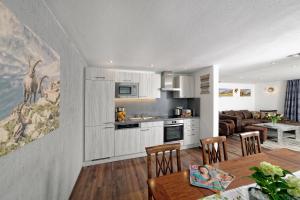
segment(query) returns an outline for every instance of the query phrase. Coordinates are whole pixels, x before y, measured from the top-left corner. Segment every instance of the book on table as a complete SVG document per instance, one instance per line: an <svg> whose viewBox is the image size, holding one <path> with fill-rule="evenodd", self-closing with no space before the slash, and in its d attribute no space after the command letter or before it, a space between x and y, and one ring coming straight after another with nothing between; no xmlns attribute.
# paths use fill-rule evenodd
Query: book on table
<svg viewBox="0 0 300 200"><path fill-rule="evenodd" d="M216 191L224 191L234 179L236 177L232 175L219 169L213 167L209 165L190 165L190 183L195 186L210 189Z"/></svg>

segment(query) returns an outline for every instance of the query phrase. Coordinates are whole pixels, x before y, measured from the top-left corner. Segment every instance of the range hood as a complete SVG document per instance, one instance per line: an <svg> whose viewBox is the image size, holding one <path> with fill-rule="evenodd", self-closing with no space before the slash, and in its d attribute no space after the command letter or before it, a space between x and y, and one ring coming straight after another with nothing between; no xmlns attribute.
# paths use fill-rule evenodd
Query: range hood
<svg viewBox="0 0 300 200"><path fill-rule="evenodd" d="M180 91L180 88L175 88L174 85L174 77L173 72L169 71L163 71L161 75L162 79L161 84L161 90L164 91Z"/></svg>

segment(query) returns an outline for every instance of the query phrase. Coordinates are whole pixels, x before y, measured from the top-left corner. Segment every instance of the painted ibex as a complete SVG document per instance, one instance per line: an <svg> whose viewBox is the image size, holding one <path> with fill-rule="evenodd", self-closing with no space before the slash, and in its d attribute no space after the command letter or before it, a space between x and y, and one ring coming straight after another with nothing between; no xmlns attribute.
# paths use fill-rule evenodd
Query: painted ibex
<svg viewBox="0 0 300 200"><path fill-rule="evenodd" d="M33 102L34 100L34 103L36 99L36 95L38 88L38 81L35 73L35 69L37 65L41 62L43 61L39 60L32 66L30 60L30 58L28 62L29 67L29 71L27 75L25 76L24 81L24 102L28 102L29 101L31 103L32 96L34 96Z"/></svg>
<svg viewBox="0 0 300 200"><path fill-rule="evenodd" d="M24 136L24 132L26 127L28 123L27 123L22 115L22 108L24 107L25 103L22 103L24 104L18 105L17 110L17 119L16 124L17 122L17 127L13 134L15 141L18 142L22 135L23 138Z"/></svg>

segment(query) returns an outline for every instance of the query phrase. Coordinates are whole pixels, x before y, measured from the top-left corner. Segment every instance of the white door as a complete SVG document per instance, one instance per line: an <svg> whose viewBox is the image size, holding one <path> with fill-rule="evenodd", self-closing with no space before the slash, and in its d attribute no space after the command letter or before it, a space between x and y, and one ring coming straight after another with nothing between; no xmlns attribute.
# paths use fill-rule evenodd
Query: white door
<svg viewBox="0 0 300 200"><path fill-rule="evenodd" d="M88 126L93 126L106 124L113 123L114 121L114 111L115 107L114 103L115 89L115 83L112 81L108 81L86 80L85 83L86 83L85 90L85 125Z"/></svg>
<svg viewBox="0 0 300 200"><path fill-rule="evenodd" d="M113 124L108 126L104 126L86 127L85 130L85 160L87 161L105 158L112 157L114 156L114 128Z"/></svg>

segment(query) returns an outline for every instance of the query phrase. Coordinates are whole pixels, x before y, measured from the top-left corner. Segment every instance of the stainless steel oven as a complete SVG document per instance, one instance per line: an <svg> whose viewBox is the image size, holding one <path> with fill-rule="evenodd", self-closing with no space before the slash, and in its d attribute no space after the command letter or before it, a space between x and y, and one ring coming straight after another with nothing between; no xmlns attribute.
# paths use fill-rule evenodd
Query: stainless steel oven
<svg viewBox="0 0 300 200"><path fill-rule="evenodd" d="M137 83L129 83L117 82L115 86L115 97L118 98L138 98L138 94L139 86L138 88L139 84Z"/></svg>
<svg viewBox="0 0 300 200"><path fill-rule="evenodd" d="M164 123L164 143L166 143L178 141L182 141L184 138L184 124L183 120L166 120Z"/></svg>

